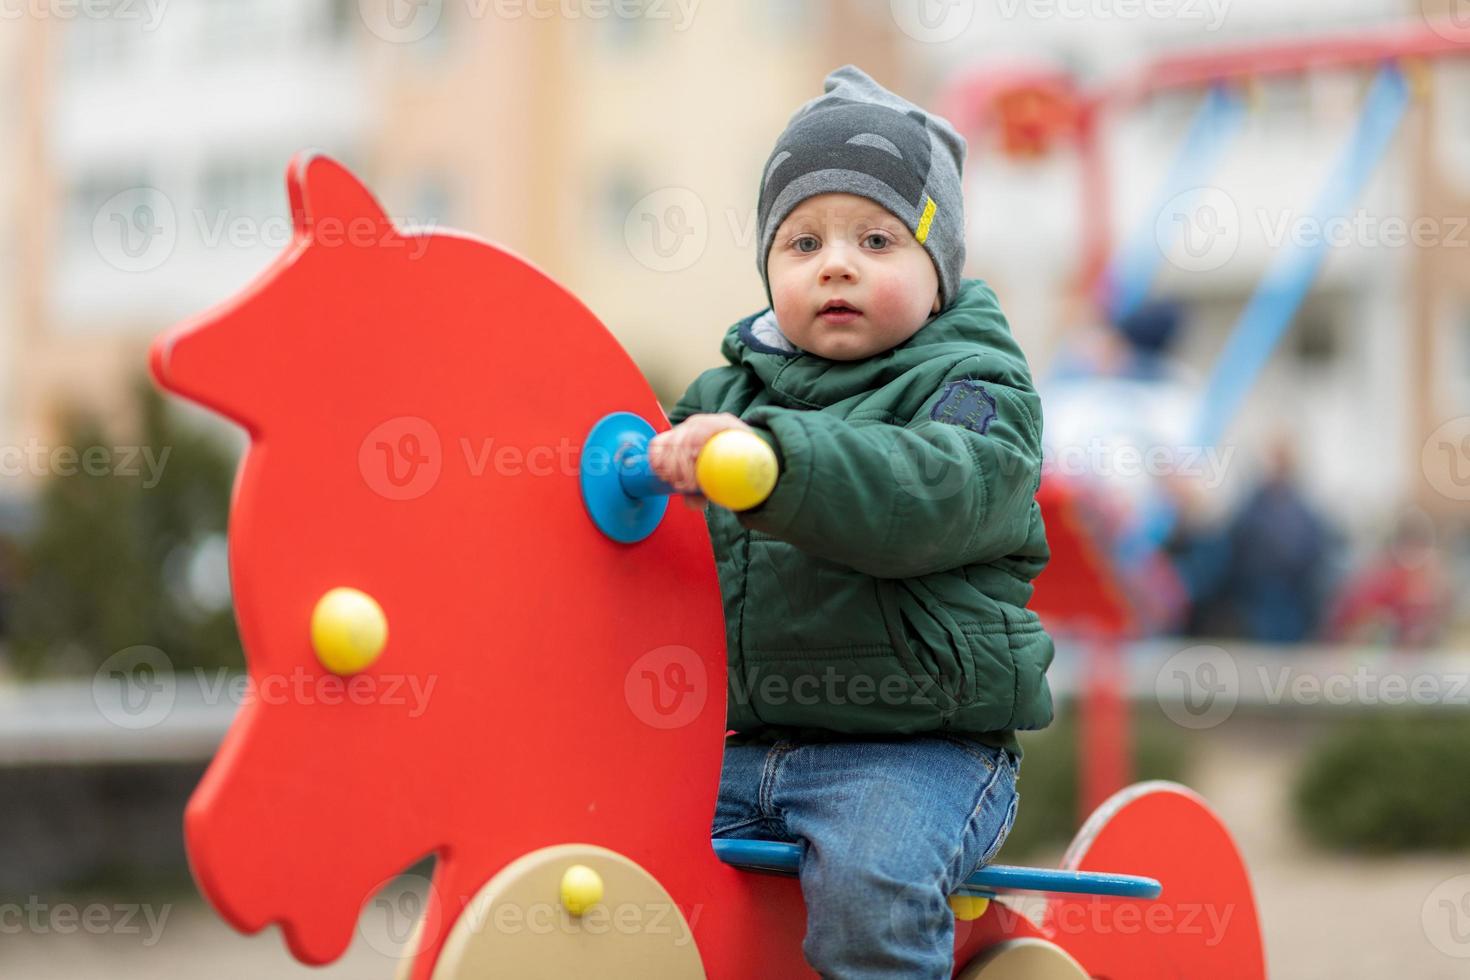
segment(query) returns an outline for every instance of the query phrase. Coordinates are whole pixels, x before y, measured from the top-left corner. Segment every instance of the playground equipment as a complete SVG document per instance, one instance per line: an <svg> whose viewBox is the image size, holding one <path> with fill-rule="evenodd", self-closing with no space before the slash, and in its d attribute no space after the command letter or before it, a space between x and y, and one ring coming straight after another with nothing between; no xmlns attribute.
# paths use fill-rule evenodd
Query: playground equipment
<svg viewBox="0 0 1470 980"><path fill-rule="evenodd" d="M628 544L644 539L657 527L673 489L654 475L648 463L646 447L655 430L635 413L615 412L597 422L584 440L580 470L581 488L588 512L595 525L612 539ZM739 430L726 430L709 439L696 462L696 477L708 500L734 510L748 510L765 500L773 490L778 475L774 451L758 437Z"/></svg>
<svg viewBox="0 0 1470 980"><path fill-rule="evenodd" d="M1199 107L1155 198L1159 214L1173 201L1199 207L1212 175L1248 113L1254 87L1264 79L1302 79L1316 71L1356 71L1372 74L1354 122L1308 215L1319 228L1348 215L1383 158L1416 93L1427 89L1426 65L1430 60L1470 55L1470 26L1448 18L1393 27L1164 57L1086 90L1066 73L1044 69L975 72L956 79L944 98L945 114L964 131L992 134L1001 151L1012 157L1037 158L1071 145L1082 163L1079 205L1083 228L1077 287L1106 318L1116 321L1139 307L1148 295L1165 258L1156 213L1148 213L1115 249L1106 135L1117 117L1158 94L1198 93ZM1126 783L1128 735L1119 647L1132 628L1128 609L1115 588L1066 593L1057 585L1081 566L1097 568L1096 583L1113 581L1121 569L1136 568L1154 555L1176 523L1171 500L1156 494L1110 556L1079 534L1058 547L1053 535L1053 562L1037 581L1033 606L1053 629L1068 629L1083 637L1085 668L1079 732L1084 811L1092 808ZM1191 446L1216 447L1305 299L1326 258L1326 237L1306 242L1288 241L1275 255L1241 313L1211 371L1194 420ZM1054 486L1048 526L1075 525L1066 488Z"/></svg>
<svg viewBox="0 0 1470 980"><path fill-rule="evenodd" d="M230 924L249 933L276 922L295 957L317 965L336 959L349 944L362 907L387 880L428 855L437 863L405 976L411 980L597 977L744 980L813 976L800 954L805 916L797 878L801 849L773 842L711 842L725 728L725 652L721 600L704 519L689 508L664 508L641 449L662 413L645 380L608 331L572 295L517 256L465 235L439 232L407 241L355 177L330 159L303 152L287 168L294 240L245 292L158 337L149 357L158 384L236 421L251 437L234 486L229 533L233 600L252 682L293 677L295 697L247 699L185 812L186 846L199 889ZM1249 980L1264 976L1261 940L1247 872L1228 833L1203 800L1181 785L1149 782L1116 795L1087 822L1058 869L985 867L956 894L955 975L973 980L1059 980L1089 976ZM706 493L757 499L774 473L771 459L738 450L699 466ZM990 898L1021 889L1049 895L1039 921ZM405 684L429 694L411 704L400 695Z"/></svg>

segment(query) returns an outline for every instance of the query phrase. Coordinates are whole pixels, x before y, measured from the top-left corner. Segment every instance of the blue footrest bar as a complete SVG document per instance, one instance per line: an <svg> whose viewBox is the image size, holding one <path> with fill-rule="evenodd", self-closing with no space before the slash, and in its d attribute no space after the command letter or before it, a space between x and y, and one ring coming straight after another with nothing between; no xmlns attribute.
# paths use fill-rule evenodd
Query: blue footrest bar
<svg viewBox="0 0 1470 980"><path fill-rule="evenodd" d="M1163 890L1159 880L1142 876L1097 872L1082 872L1003 865L989 865L972 874L961 886L959 893L992 897L1001 892L1028 891L1092 895L1138 899L1157 899ZM800 865L801 849L800 845L776 841L712 839L717 857L726 863L741 869L796 876Z"/></svg>

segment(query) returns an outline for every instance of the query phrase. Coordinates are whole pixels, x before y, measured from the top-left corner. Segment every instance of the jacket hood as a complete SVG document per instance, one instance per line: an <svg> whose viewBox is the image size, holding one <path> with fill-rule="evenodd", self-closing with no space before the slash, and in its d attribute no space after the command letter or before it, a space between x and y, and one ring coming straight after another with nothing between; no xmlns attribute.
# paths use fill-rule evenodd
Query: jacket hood
<svg viewBox="0 0 1470 980"><path fill-rule="evenodd" d="M798 349L780 332L770 306L731 325L723 339L720 352L730 364L755 372L776 401L796 407L821 408L863 392L878 389L921 367L928 373L941 363L948 365L970 357L983 356L1012 363L991 365L991 375L1013 376L1024 385L1029 376L1023 354L1012 336L993 289L981 279L964 279L954 302L933 317L903 344L857 362L832 360Z"/></svg>

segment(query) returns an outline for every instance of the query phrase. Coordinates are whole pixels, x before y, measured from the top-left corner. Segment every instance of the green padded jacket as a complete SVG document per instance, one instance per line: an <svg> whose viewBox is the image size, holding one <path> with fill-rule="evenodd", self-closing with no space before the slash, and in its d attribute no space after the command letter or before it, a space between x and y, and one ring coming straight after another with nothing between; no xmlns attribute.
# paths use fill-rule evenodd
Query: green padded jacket
<svg viewBox="0 0 1470 980"><path fill-rule="evenodd" d="M1054 715L1046 674L1054 654L1052 640L1026 605L1049 553L1036 493L1041 475L1041 407L1026 364L990 286L975 278L964 282L956 299L903 344L861 361L838 362L800 351L780 333L769 308L730 327L720 349L728 364L701 373L668 415L673 425L696 413L733 412L774 447L781 465L776 487L764 504L742 513L710 505L706 511L721 586L727 630L728 720L732 741L867 734L942 733L1021 751L1013 732L1045 728Z"/></svg>

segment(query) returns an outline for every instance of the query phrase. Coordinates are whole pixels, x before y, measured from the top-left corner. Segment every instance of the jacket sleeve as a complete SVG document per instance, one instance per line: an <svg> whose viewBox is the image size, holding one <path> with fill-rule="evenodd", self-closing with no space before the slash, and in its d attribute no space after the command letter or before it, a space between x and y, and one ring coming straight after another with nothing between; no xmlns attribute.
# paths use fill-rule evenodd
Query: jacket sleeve
<svg viewBox="0 0 1470 980"><path fill-rule="evenodd" d="M986 369L998 359L979 355L954 364L908 424L845 420L823 412L764 407L751 411L745 421L770 434L783 462L776 489L761 506L738 514L743 526L787 541L808 552L877 577L904 578L1004 557L1017 551L1027 539L1041 470L1041 422L1039 398L1010 358L1006 373Z"/></svg>
<svg viewBox="0 0 1470 980"><path fill-rule="evenodd" d="M677 425L693 414L719 411L725 394L734 377L733 368L723 366L706 370L696 377L685 392L667 414L670 425Z"/></svg>

